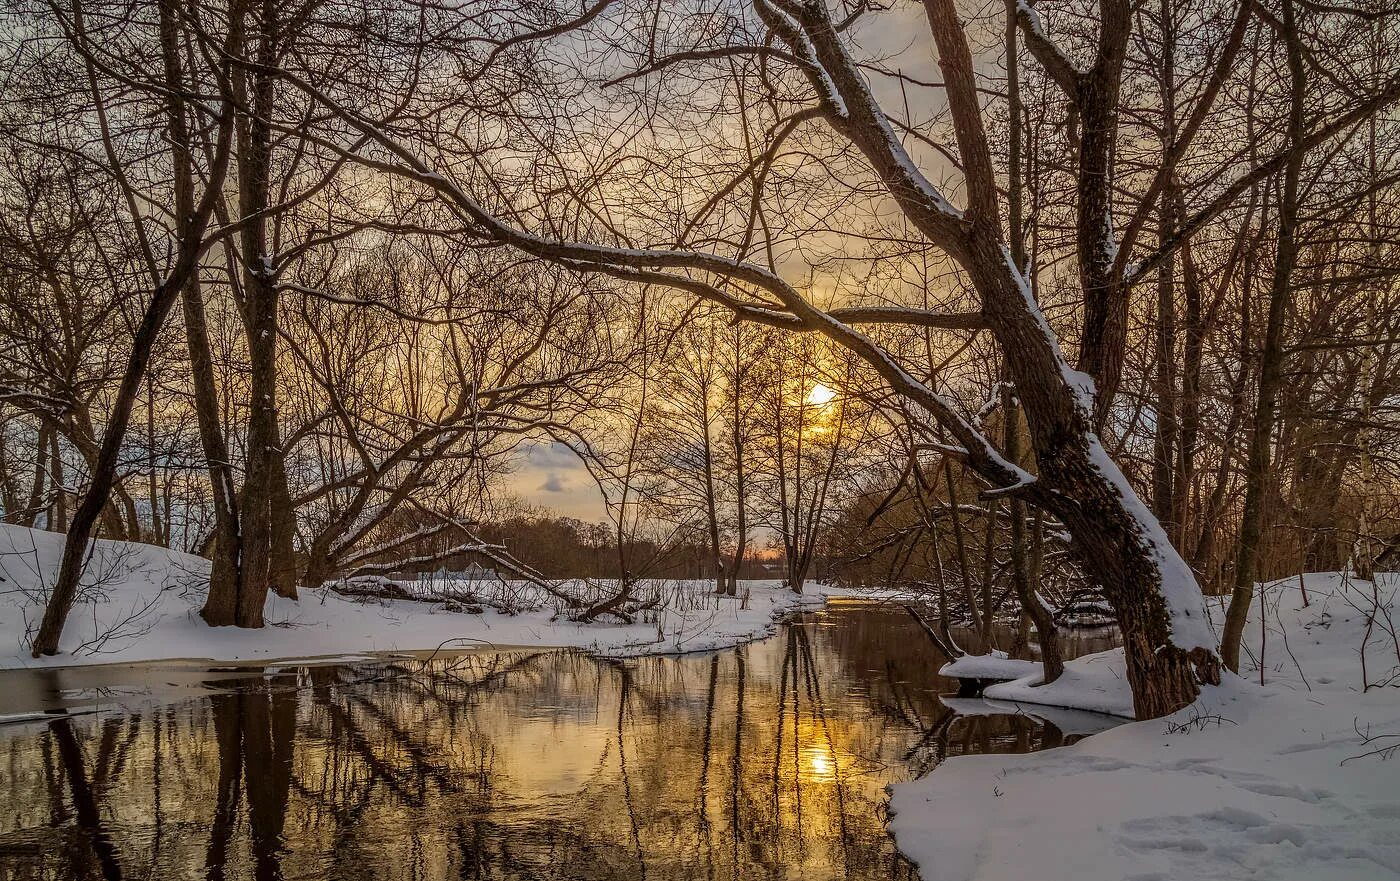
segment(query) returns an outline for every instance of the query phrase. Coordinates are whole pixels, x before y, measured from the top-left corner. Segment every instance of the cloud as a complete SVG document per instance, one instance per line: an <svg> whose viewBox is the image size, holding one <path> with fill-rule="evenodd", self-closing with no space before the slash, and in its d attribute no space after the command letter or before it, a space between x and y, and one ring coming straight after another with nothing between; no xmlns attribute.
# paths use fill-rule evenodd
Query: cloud
<svg viewBox="0 0 1400 881"><path fill-rule="evenodd" d="M551 472L547 476L545 481L540 485L539 490L544 492L553 493L560 493L565 492L567 488L564 480L557 474Z"/></svg>
<svg viewBox="0 0 1400 881"><path fill-rule="evenodd" d="M528 448L526 458L529 464L536 467L560 471L566 471L579 468L581 464L577 456L571 448L564 444L556 442L538 443Z"/></svg>

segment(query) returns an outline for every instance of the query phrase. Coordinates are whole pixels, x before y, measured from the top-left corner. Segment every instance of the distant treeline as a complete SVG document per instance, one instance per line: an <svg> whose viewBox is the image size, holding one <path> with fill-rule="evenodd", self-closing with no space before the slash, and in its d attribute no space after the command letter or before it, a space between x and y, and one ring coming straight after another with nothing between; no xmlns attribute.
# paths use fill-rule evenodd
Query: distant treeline
<svg viewBox="0 0 1400 881"><path fill-rule="evenodd" d="M438 533L387 553L384 560L407 561L423 558L423 563L407 562L390 575L413 575L424 572L469 570L473 563L511 578L508 562L473 550L443 556L443 551L478 540L500 547L508 558L523 564L539 575L551 579L578 578L619 578L625 565L633 577L702 579L715 578L713 558L704 533L663 543L650 539L629 539L620 550L614 526L543 512L530 512L475 525L470 534L464 529ZM763 556L747 554L738 574L741 579L782 578L782 556ZM385 525L387 531L404 536L424 525L411 522L411 514Z"/></svg>

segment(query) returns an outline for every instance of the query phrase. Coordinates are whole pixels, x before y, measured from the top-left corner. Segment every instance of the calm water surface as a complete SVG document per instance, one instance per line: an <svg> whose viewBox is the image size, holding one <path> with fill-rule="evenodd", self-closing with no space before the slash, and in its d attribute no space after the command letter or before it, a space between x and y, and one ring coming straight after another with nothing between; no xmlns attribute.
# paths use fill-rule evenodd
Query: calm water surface
<svg viewBox="0 0 1400 881"><path fill-rule="evenodd" d="M956 685L933 674L943 662L911 619L900 610L844 602L796 619L767 640L715 654L609 662L566 651L500 651L452 657L235 671L179 667L94 671L47 683L67 700L100 712L0 727L0 879L505 879L912 879L918 876L897 854L886 831L886 786L926 773L949 754L1029 751L1065 743L1108 722L1080 716L1057 716L1058 725L965 702L954 704L982 715L958 716L939 698ZM19 688L44 688L26 674L0 683L0 713L12 712Z"/></svg>

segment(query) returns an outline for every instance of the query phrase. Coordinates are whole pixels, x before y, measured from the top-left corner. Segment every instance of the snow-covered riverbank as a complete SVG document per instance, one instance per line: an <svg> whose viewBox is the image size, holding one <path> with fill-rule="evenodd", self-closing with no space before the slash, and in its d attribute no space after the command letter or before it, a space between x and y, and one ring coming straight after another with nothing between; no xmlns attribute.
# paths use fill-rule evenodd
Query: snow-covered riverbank
<svg viewBox="0 0 1400 881"><path fill-rule="evenodd" d="M922 780L895 787L891 828L901 850L919 865L923 881L1001 881L1235 879L1376 881L1400 878L1400 643L1392 624L1400 578L1386 574L1374 584L1331 574L1306 576L1307 606L1297 578L1267 585L1263 630L1255 603L1242 674L1170 718L1123 725L1065 748L1027 755L964 756L951 759ZM987 689L1000 700L1030 698L1093 709L1119 710L1128 694L1119 651L1073 661L1064 684L1041 691L1024 680Z"/></svg>
<svg viewBox="0 0 1400 881"><path fill-rule="evenodd" d="M187 658L227 662L248 662L417 650L455 650L495 646L574 647L616 656L697 651L728 647L770 634L782 616L800 607L821 605L834 590L810 583L800 597L773 581L742 581L739 599L715 596L711 582L669 582L656 586L665 593L666 607L642 613L632 625L602 621L583 625L569 620L541 597L535 607L509 616L490 609L480 614L446 611L444 604L407 601L355 601L324 590L303 590L299 602L270 595L266 611L267 627L257 631L208 627L197 614L203 599L208 562L200 558L147 545L100 541L87 572L84 591L90 598L75 605L64 633L60 655L35 660L24 649L26 633L42 617L42 599L57 570L63 535L0 524L0 669L121 663ZM517 599L528 599L531 589L517 584Z"/></svg>

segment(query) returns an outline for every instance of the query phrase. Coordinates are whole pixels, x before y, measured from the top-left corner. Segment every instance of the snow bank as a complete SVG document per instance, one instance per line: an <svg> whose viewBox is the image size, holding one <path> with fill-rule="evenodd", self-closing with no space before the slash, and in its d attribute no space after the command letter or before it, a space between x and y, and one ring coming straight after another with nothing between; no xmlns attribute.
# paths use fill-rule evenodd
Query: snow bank
<svg viewBox="0 0 1400 881"><path fill-rule="evenodd" d="M1040 669L1040 664L1030 661L1010 658L1007 653L999 650L993 650L990 654L980 655L965 655L943 666L939 671L940 677L955 678L995 680L1015 680L1023 677L1036 675Z"/></svg>
<svg viewBox="0 0 1400 881"><path fill-rule="evenodd" d="M1254 609L1242 678L1236 676L1169 718L1123 725L1062 749L1021 756L964 756L951 759L926 778L894 788L891 827L900 849L918 864L924 881L1059 879L1116 881L1177 878L1371 881L1400 878L1400 645L1391 622L1399 578L1384 575L1377 585L1331 574L1306 576L1309 605L1304 608L1297 578L1264 586L1265 612ZM1074 679L1061 690L1079 706L1093 684L1084 682L1090 663L1101 668L1096 686L1108 687L1116 653L1103 653L1070 664ZM994 687L999 692L1032 692L1042 701L1047 691L1019 682ZM1363 687L1361 657L1370 689Z"/></svg>
<svg viewBox="0 0 1400 881"><path fill-rule="evenodd" d="M476 615L445 611L443 605L408 601L355 601L324 590L303 590L300 602L269 595L265 612L268 626L260 630L208 627L198 615L206 590L208 562L201 558L148 545L98 541L56 657L30 659L27 635L42 617L44 597L57 572L64 536L0 523L0 669L81 665L188 658L227 662L259 662L280 659L362 655L381 652L505 646L576 647L613 656L700 651L728 647L772 633L778 619L795 608L820 605L838 590L812 584L799 596L774 581L743 582L738 599L713 595L713 581L669 583L670 604L629 625L606 622L579 624L556 614L549 605L510 616L491 610Z"/></svg>
<svg viewBox="0 0 1400 881"><path fill-rule="evenodd" d="M1093 734L1111 729L1122 723L1103 714L1042 705L993 700L982 698L963 698L948 696L940 696L941 703L953 710L960 716L994 716L1023 715L1054 725L1062 735L1068 736Z"/></svg>

